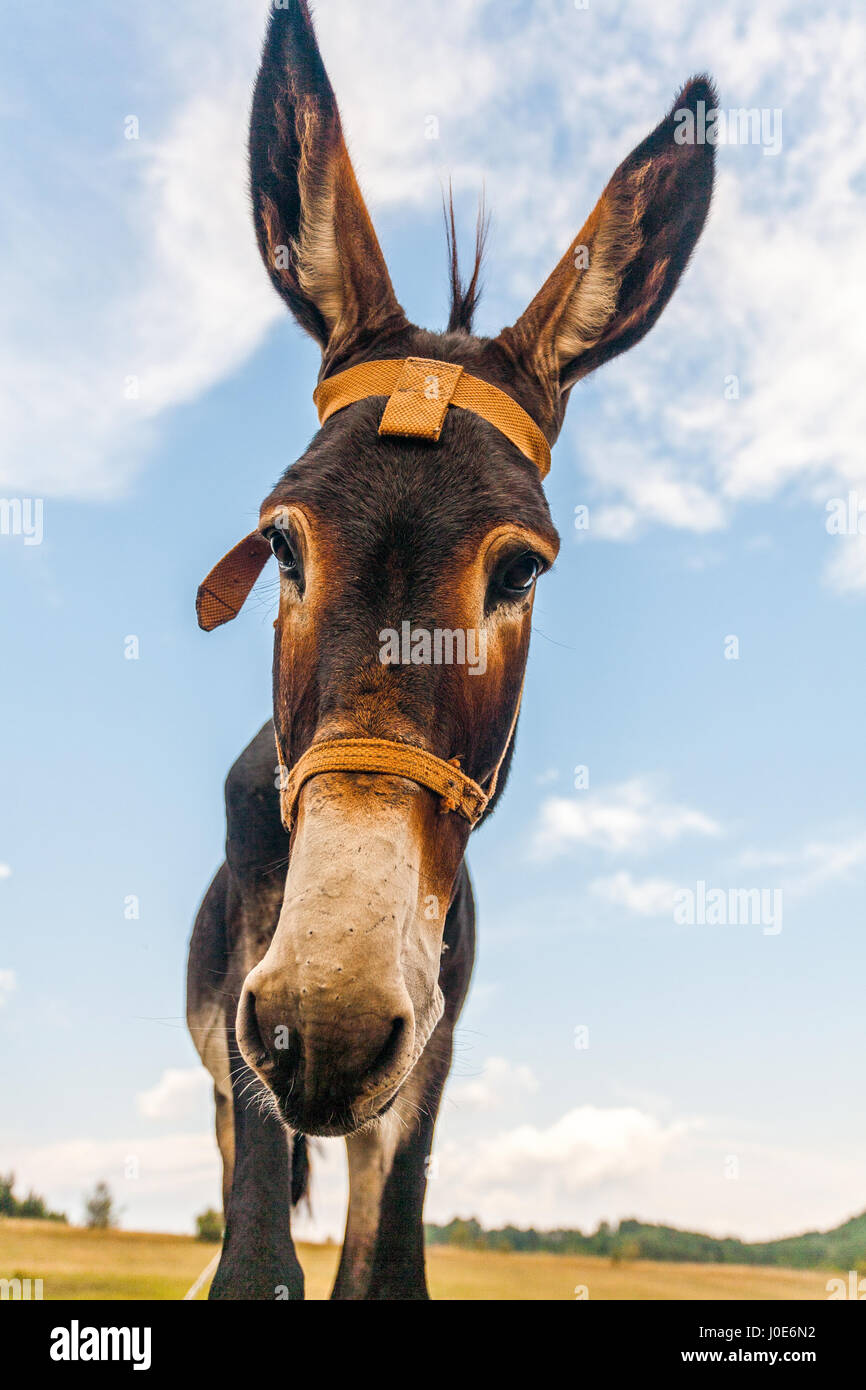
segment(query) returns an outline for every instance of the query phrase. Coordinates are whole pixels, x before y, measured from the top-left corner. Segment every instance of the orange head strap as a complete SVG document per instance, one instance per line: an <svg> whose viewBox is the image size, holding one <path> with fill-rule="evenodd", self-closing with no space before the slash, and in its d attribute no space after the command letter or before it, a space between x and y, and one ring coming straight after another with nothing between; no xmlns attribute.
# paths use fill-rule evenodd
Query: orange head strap
<svg viewBox="0 0 866 1390"><path fill-rule="evenodd" d="M433 359L411 358L363 362L321 382L314 393L321 425L338 410L369 396L389 397L379 425L378 434L426 439L438 441L449 406L469 410L491 423L537 466L543 479L550 470L550 445L537 424L505 391L464 372L462 366ZM236 617L271 554L269 543L256 530L239 542L209 573L198 589L196 608L200 628L209 631Z"/></svg>
<svg viewBox="0 0 866 1390"><path fill-rule="evenodd" d="M543 479L549 473L551 458L548 441L536 423L520 405L503 390L465 372L461 366L432 359L410 357L361 363L321 382L314 394L321 425L335 412L368 396L389 396L379 427L378 434L439 440L448 407L462 408L482 417L504 434L538 469Z"/></svg>

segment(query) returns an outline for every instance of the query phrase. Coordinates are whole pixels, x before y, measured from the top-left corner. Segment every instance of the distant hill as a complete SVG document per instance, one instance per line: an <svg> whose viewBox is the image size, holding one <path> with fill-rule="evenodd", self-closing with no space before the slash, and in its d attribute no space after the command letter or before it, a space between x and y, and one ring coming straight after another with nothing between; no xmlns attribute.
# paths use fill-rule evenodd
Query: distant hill
<svg viewBox="0 0 866 1390"><path fill-rule="evenodd" d="M765 1265L803 1268L866 1269L866 1212L827 1232L814 1231L765 1243L748 1243L732 1237L718 1238L671 1227L624 1220L615 1228L603 1222L591 1236L569 1229L538 1231L510 1226L487 1231L474 1219L455 1219L446 1226L426 1225L428 1245L451 1245L469 1249L599 1255L623 1259L646 1259L658 1261Z"/></svg>

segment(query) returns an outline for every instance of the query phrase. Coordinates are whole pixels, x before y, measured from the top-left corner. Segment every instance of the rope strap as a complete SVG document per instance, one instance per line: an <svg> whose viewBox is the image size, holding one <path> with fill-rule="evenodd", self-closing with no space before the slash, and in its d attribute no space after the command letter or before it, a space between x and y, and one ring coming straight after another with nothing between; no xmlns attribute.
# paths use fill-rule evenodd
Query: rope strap
<svg viewBox="0 0 866 1390"><path fill-rule="evenodd" d="M337 411L368 396L388 396L388 402L379 427L379 434L438 440L449 406L466 409L485 419L509 439L538 469L543 479L549 471L551 462L550 445L538 425L522 407L502 389L467 373L457 364L430 359L410 357L403 359L389 359L360 363L322 381L313 394L321 425Z"/></svg>
<svg viewBox="0 0 866 1390"><path fill-rule="evenodd" d="M290 770L284 765L278 737L276 743L281 775L281 816L286 829L291 830L301 789L307 780L321 773L336 771L353 771L404 776L440 795L442 813L454 812L463 815L474 829L495 794L501 770L513 741L522 701L523 688L521 684L505 744L489 779L487 792L460 769L458 757L447 761L417 746L369 737L333 739L312 744Z"/></svg>
<svg viewBox="0 0 866 1390"><path fill-rule="evenodd" d="M343 738L312 744L288 773L281 799L282 819L287 829L291 828L301 790L307 780L322 773L337 771L363 772L404 776L440 795L442 812L455 812L464 816L473 828L485 810L493 790L488 794L460 769L456 759L448 762L417 746L373 738Z"/></svg>

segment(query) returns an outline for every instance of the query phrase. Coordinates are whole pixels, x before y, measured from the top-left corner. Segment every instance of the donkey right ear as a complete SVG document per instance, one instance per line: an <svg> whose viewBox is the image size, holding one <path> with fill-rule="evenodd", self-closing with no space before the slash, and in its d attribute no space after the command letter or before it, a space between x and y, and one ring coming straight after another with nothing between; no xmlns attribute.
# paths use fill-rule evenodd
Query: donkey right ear
<svg viewBox="0 0 866 1390"><path fill-rule="evenodd" d="M273 284L301 324L319 342L329 366L359 343L406 326L407 320L396 299L382 252L362 197L345 144L337 105L316 41L307 0L286 0L273 8L253 100L250 136L251 191L256 230L261 253Z"/></svg>
<svg viewBox="0 0 866 1390"><path fill-rule="evenodd" d="M272 553L270 544L259 531L254 531L230 550L208 574L199 587L196 599L196 610L199 626L206 631L210 631L236 617Z"/></svg>
<svg viewBox="0 0 866 1390"><path fill-rule="evenodd" d="M695 125L716 102L716 93L708 76L698 76L684 86L665 120L620 164L579 235L521 317L490 345L521 366L543 386L547 416L553 421L560 401L578 380L639 341L653 325L670 298L698 240L708 212L713 186L715 141L694 141Z"/></svg>

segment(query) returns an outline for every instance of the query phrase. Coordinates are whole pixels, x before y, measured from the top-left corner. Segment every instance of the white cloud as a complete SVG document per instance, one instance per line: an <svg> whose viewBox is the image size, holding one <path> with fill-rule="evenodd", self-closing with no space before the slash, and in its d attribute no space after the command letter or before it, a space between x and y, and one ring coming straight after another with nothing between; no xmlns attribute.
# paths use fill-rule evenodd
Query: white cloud
<svg viewBox="0 0 866 1390"><path fill-rule="evenodd" d="M0 969L0 1007L3 1007L17 988L17 978L15 972L9 969Z"/></svg>
<svg viewBox="0 0 866 1390"><path fill-rule="evenodd" d="M866 428L866 401L851 366L862 357L859 326L866 306L866 287L858 268L862 253L862 189L866 144L866 102L858 75L866 57L866 23L862 14L843 15L779 0L757 12L737 3L722 11L683 6L670 32L671 41L686 41L682 52L710 55L725 104L782 107L785 148L774 160L747 146L719 150L720 179L713 213L685 285L658 328L634 357L610 369L609 384L600 385L602 413L581 437L581 458L613 512L613 525L603 510L598 535L627 539L654 522L703 532L726 524L736 504L793 490L805 501L822 505L830 495L866 479L862 442ZM827 581L845 592L866 588L866 564L856 541L829 557ZM648 51L656 58L664 47L660 32L647 34ZM726 378L738 377L739 398L725 399ZM669 15L658 11L658 24L669 25ZM657 491L658 476L673 487ZM782 34L789 57L779 55Z"/></svg>
<svg viewBox="0 0 866 1390"><path fill-rule="evenodd" d="M45 161L15 169L21 179L32 166L34 183L15 190L25 209L11 220L3 297L17 332L0 356L0 422L5 443L0 468L0 485L6 491L101 497L122 491L152 442L152 422L165 410L196 397L243 362L283 311L259 262L247 204L245 146L249 93L264 16L258 3L209 8L208 26L199 25L198 7L180 0L172 17L172 64L165 64L165 34L152 51L168 101L161 130L142 124L140 140L125 140L121 118L103 149L86 151L43 131ZM62 175L90 191L76 202L58 243L40 236L38 258L31 254L35 224L56 225L56 209L47 214L41 200L55 196L52 159L63 161ZM146 53L151 19L139 10L140 41ZM70 266L91 271L71 279ZM14 266L28 265L25 277Z"/></svg>
<svg viewBox="0 0 866 1390"><path fill-rule="evenodd" d="M853 873L866 865L866 832L852 835L841 835L835 840L813 840L792 851L746 851L738 857L743 868L773 870L781 881L785 892L794 896L806 895L826 883L849 879Z"/></svg>
<svg viewBox="0 0 866 1390"><path fill-rule="evenodd" d="M614 1177L630 1176L648 1166L656 1167L663 1155L689 1127L681 1123L664 1126L654 1117L634 1108L606 1109L587 1105L575 1108L546 1128L525 1124L479 1141L475 1154L483 1166L483 1180L492 1186L523 1181L529 1164L539 1175L552 1174L570 1191L601 1183ZM474 1167L473 1178L478 1181L482 1176Z"/></svg>
<svg viewBox="0 0 866 1390"><path fill-rule="evenodd" d="M660 524L701 534L722 530L728 523L728 514L723 502L696 479L676 477L676 463L670 459L663 461L650 459L644 442L620 440L616 455L607 458L604 473L604 491L618 490L629 502L603 506L592 512L589 533L602 539L625 540L636 538L649 524Z"/></svg>
<svg viewBox="0 0 866 1390"><path fill-rule="evenodd" d="M539 1083L530 1067L511 1063L507 1059L494 1056L486 1060L480 1077L453 1085L448 1092L449 1099L462 1110L488 1111L513 1103L526 1095L537 1091Z"/></svg>
<svg viewBox="0 0 866 1390"><path fill-rule="evenodd" d="M866 480L862 451L866 406L850 365L860 357L859 328L866 300L860 262L866 102L859 77L866 54L866 19L779 0L757 13L745 2L711 10L685 2L629 15L629 34L602 15L537 8L518 34L482 4L453 4L444 31L460 56L448 69L479 73L462 94L440 86L422 101L443 116L442 157L465 184L483 168L496 221L498 262L492 282L528 297L581 222L616 162L661 113L672 89L687 72L712 63L725 105L782 108L784 147L774 159L755 146L730 144L719 153L719 185L713 214L685 285L645 344L586 386L598 409L563 443L576 439L580 463L596 493L592 534L622 540L658 524L703 534L727 527L737 504L796 488L805 501L825 500L829 490ZM421 110L383 64L384 109L398 113L399 149L412 152L413 178L395 162L380 176L373 118L368 117L359 53L380 43L375 25L341 46L336 31L345 25L344 8L335 4L321 25L350 120L372 165L367 171L381 196L393 198L402 183L415 199L424 176L407 133L416 128ZM866 567L854 544L830 560L828 582L848 591L866 586ZM539 123L522 119L538 83L537 56L544 54L547 97ZM507 105L487 81L483 58L492 56L494 69L507 75ZM410 52L399 14L394 13L393 44ZM435 70L439 38L430 25L430 71ZM731 377L740 384L737 399L725 399ZM582 390L578 387L570 415L579 416ZM596 117L587 137L587 111Z"/></svg>
<svg viewBox="0 0 866 1390"><path fill-rule="evenodd" d="M475 1216L489 1228L510 1223L538 1228L573 1227L590 1232L604 1219L613 1224L627 1217L723 1236L734 1234L748 1240L774 1239L809 1227L827 1228L862 1210L862 1163L858 1154L829 1153L756 1142L707 1117L661 1121L650 1112L636 1107L609 1109L583 1105L549 1126L522 1125L493 1136L460 1143L446 1136L437 1147L438 1166L428 1188L427 1220L443 1224L456 1215ZM729 1178L731 1155L739 1161L738 1181Z"/></svg>
<svg viewBox="0 0 866 1390"><path fill-rule="evenodd" d="M852 875L866 866L866 832L839 836L833 840L811 840L794 850L745 850L738 855L736 861L739 868L765 875L788 896L795 897L806 896L827 884L851 879ZM605 901L640 916L651 917L670 916L673 911L675 894L681 885L660 877L635 878L630 871L622 870L612 875L597 878L589 884L590 892Z"/></svg>
<svg viewBox="0 0 866 1390"><path fill-rule="evenodd" d="M795 879L794 887L802 892L811 891L822 883L849 877L852 871L863 867L866 862L866 835L861 835L834 843L816 842L807 843L802 852L801 862L805 871Z"/></svg>
<svg viewBox="0 0 866 1390"><path fill-rule="evenodd" d="M731 1129L730 1122L705 1116L660 1116L650 1101L614 1106L581 1105L552 1122L516 1122L491 1133L489 1111L465 1111L449 1104L443 1105L428 1186L425 1219L438 1223L473 1214L489 1228L510 1223L542 1229L558 1226L593 1230L602 1219L614 1223L626 1217L754 1240L775 1238L810 1226L828 1228L863 1208L861 1155L769 1144ZM296 1238L342 1238L347 1193L345 1147L341 1140L316 1140L311 1155L313 1210L296 1212L292 1224ZM739 1180L729 1180L730 1155L739 1161ZM514 1098L518 1118L530 1097Z"/></svg>
<svg viewBox="0 0 866 1390"><path fill-rule="evenodd" d="M485 183L494 214L496 263L490 265L491 313L515 316L578 229L617 162L662 114L675 87L689 72L712 66L725 108L756 105L782 111L783 149L770 159L755 145L720 148L718 190L711 218L686 282L646 342L575 392L558 460L574 449L594 497L592 535L625 540L656 524L705 535L728 527L737 505L794 490L810 505L849 485L866 487L866 399L851 364L860 360L866 284L860 272L866 135L866 98L860 78L866 57L866 15L822 10L795 0L771 0L758 11L745 0L709 9L690 0L629 12L628 28L602 10L536 6L518 26L502 20L500 7L466 0L420 0L410 13L392 0L370 26L347 0L337 0L318 18L324 45L369 187L383 203L430 200L442 169L454 171L458 191ZM866 563L856 542L829 555L827 582L846 593L866 588ZM422 87L403 82L419 28L426 37ZM442 135L426 149L414 138L426 113L439 114ZM377 63L380 101L368 101L367 63ZM539 99L538 54L545 54L540 119L525 119ZM392 62L377 61L386 27ZM739 396L725 399L731 377L738 380ZM597 408L581 412L584 389Z"/></svg>
<svg viewBox="0 0 866 1390"><path fill-rule="evenodd" d="M106 1180L121 1211L122 1226L129 1229L193 1231L193 1215L207 1206L220 1206L221 1163L211 1127L206 1130L174 1131L157 1137L79 1138L44 1144L4 1144L3 1167L16 1173L19 1189L40 1191L54 1208L66 1211L73 1222L81 1220L84 1194L98 1181ZM345 1144L342 1140L313 1140L311 1147L313 1212L300 1208L291 1223L295 1239L322 1239L343 1234L347 1192Z"/></svg>
<svg viewBox="0 0 866 1390"><path fill-rule="evenodd" d="M510 1223L542 1229L558 1226L593 1230L602 1219L614 1223L626 1217L748 1239L771 1239L803 1229L805 1225L826 1228L863 1209L861 1156L767 1144L731 1130L728 1122L702 1117L659 1117L653 1104L632 1103L618 1106L578 1106L551 1123L516 1123L491 1133L488 1111L468 1113L446 1103L439 1123L425 1209L426 1220L444 1224L456 1216L475 1216L489 1227ZM293 1232L298 1239L342 1236L347 1192L345 1146L341 1140L316 1140L311 1155L313 1209L293 1215ZM731 1154L739 1160L739 1179L732 1182L728 1175Z"/></svg>
<svg viewBox="0 0 866 1390"><path fill-rule="evenodd" d="M593 535L601 539L615 540L625 540L635 538L639 533L641 519L636 509L630 505L621 504L600 507L593 511L591 522Z"/></svg>
<svg viewBox="0 0 866 1390"><path fill-rule="evenodd" d="M71 1203L70 1216L76 1220L75 1207L84 1191L99 1180L106 1180L124 1207L127 1197L173 1194L181 1189L194 1194L215 1193L217 1189L219 1161L213 1134L201 1132L182 1132L154 1138L72 1139L43 1145L11 1146L7 1148L7 1165L15 1170L24 1186L51 1195L51 1200Z"/></svg>
<svg viewBox="0 0 866 1390"><path fill-rule="evenodd" d="M464 1142L446 1138L439 1147L437 1177L429 1187L430 1220L443 1220L445 1211L479 1215L488 1225L508 1221L530 1221L536 1225L575 1222L576 1201L613 1183L629 1184L641 1175L656 1172L666 1156L672 1153L694 1126L693 1121L664 1124L652 1115L631 1107L605 1109L591 1105L575 1107L549 1126L523 1124Z"/></svg>
<svg viewBox="0 0 866 1390"><path fill-rule="evenodd" d="M814 505L847 485L866 487L866 398L851 365L859 359L866 290L862 274L862 195L866 154L866 17L783 0L707 7L694 0L630 9L627 26L605 7L537 6L518 18L491 0L381 0L372 16L354 0L333 0L315 16L325 57L340 100L352 153L374 211L420 209L434 220L443 178L453 174L458 200L485 185L495 219L487 311L494 326L517 315L581 224L616 164L657 120L686 74L711 64L726 106L782 108L784 149L772 159L753 145L719 150L720 181L713 214L684 286L645 343L576 390L558 462L575 452L593 501L595 535L625 540L656 524L704 534L724 529L739 504L793 490ZM158 68L168 103L162 129L87 156L63 143L57 154L90 189L95 166L110 172L55 251L43 235L38 260L28 255L36 230L53 223L54 168L39 164L32 183L11 189L12 264L28 264L27 276L11 273L2 287L18 337L0 363L7 386L0 413L7 448L2 487L93 496L122 489L149 446L153 424L162 412L199 394L243 362L283 311L257 261L246 201L243 143L264 15L260 0L215 0L202 27L194 0L176 0L170 45L147 9L135 12L145 61ZM854 543L828 553L826 582L845 593L866 588L862 546ZM100 273L74 290L68 265L91 264L95 255ZM141 376L140 401L122 398L125 376ZM739 398L725 399L725 380L739 378ZM424 138L430 116L439 120L438 140Z"/></svg>
<svg viewBox="0 0 866 1390"><path fill-rule="evenodd" d="M0 863L0 880L10 877L12 872L11 868L12 867L5 863Z"/></svg>
<svg viewBox="0 0 866 1390"><path fill-rule="evenodd" d="M636 879L627 871L621 871L612 876L595 880L590 885L590 891L613 905L623 907L635 914L649 917L668 916L672 914L677 886L673 882L658 878Z"/></svg>
<svg viewBox="0 0 866 1390"><path fill-rule="evenodd" d="M213 1081L202 1066L186 1069L168 1069L164 1071L158 1083L137 1096L137 1110L144 1118L155 1120L168 1120L181 1119L188 1115L191 1109L198 1110L203 1096L211 1096Z"/></svg>
<svg viewBox="0 0 866 1390"><path fill-rule="evenodd" d="M551 797L542 803L532 847L537 858L549 859L565 852L573 845L583 845L618 853L629 851L643 852L657 844L671 844L686 834L720 835L720 826L703 812L685 806L658 801L646 780L635 778L612 788L571 798Z"/></svg>

